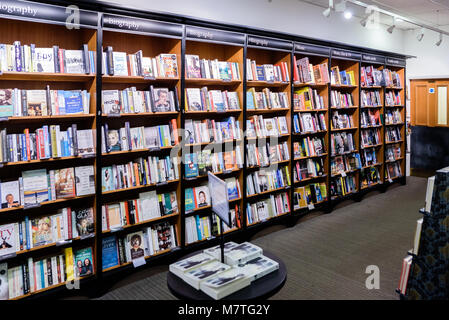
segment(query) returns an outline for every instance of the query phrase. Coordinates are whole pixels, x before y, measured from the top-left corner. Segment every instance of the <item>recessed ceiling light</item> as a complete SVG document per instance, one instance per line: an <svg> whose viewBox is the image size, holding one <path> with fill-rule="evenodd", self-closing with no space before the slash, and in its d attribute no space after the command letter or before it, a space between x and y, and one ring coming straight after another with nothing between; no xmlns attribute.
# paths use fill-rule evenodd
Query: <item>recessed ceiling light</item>
<svg viewBox="0 0 449 320"><path fill-rule="evenodd" d="M345 11L344 14L345 19L349 19L348 20L352 18L352 12L348 11Z"/></svg>

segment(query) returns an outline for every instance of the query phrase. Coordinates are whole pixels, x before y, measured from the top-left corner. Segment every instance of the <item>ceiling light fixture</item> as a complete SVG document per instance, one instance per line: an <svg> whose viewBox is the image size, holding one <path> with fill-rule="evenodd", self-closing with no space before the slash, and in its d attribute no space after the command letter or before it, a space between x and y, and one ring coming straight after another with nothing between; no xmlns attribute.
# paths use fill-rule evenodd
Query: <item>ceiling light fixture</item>
<svg viewBox="0 0 449 320"><path fill-rule="evenodd" d="M327 9L326 9L322 12L323 16L325 16L327 18L330 16L332 8L334 7L333 2L333 0L329 0L329 4Z"/></svg>
<svg viewBox="0 0 449 320"><path fill-rule="evenodd" d="M364 27L366 27L368 20L369 16L367 16L363 18L360 22L360 24Z"/></svg>
<svg viewBox="0 0 449 320"><path fill-rule="evenodd" d="M347 11L347 9L344 13L345 20L346 19L348 20L352 18L352 13L351 11Z"/></svg>
<svg viewBox="0 0 449 320"><path fill-rule="evenodd" d="M440 46L443 40L443 36L441 32L439 35L439 40L436 44L436 46Z"/></svg>
<svg viewBox="0 0 449 320"><path fill-rule="evenodd" d="M393 18L393 22L392 26L388 27L387 30L388 33L392 34L395 27L396 27L395 24L396 20L394 16Z"/></svg>
<svg viewBox="0 0 449 320"><path fill-rule="evenodd" d="M345 12L346 10L346 0L342 0L342 1L335 5L335 11L338 12Z"/></svg>
<svg viewBox="0 0 449 320"><path fill-rule="evenodd" d="M422 40L424 36L424 28L421 28L419 34L418 32L417 39L418 41L422 41Z"/></svg>

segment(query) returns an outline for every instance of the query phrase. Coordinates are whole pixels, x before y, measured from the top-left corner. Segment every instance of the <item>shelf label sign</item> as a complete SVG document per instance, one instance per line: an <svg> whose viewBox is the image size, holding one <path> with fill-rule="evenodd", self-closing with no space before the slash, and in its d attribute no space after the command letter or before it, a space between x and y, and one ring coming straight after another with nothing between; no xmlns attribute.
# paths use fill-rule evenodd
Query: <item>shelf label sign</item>
<svg viewBox="0 0 449 320"><path fill-rule="evenodd" d="M230 227L231 227L231 223L229 205L227 184L225 181L217 177L209 171L208 174L208 181L209 191L211 196L212 206L212 211L217 214L220 219Z"/></svg>
<svg viewBox="0 0 449 320"><path fill-rule="evenodd" d="M108 14L105 13L103 17L103 27L105 28L125 30L133 31L143 33L152 34L167 35L171 36L182 37L182 25L171 23L157 21L137 18L118 15Z"/></svg>
<svg viewBox="0 0 449 320"><path fill-rule="evenodd" d="M362 60L363 62L372 63L385 64L385 58L384 56L372 55L366 54L362 54Z"/></svg>
<svg viewBox="0 0 449 320"><path fill-rule="evenodd" d="M204 28L192 26L186 26L186 37L189 39L197 39L214 41L219 42L231 43L235 44L244 45L244 34L232 32L223 31L215 29Z"/></svg>
<svg viewBox="0 0 449 320"><path fill-rule="evenodd" d="M361 58L361 54L357 52L342 50L340 50L332 49L332 56L348 59L355 60L360 60Z"/></svg>
<svg viewBox="0 0 449 320"><path fill-rule="evenodd" d="M295 53L307 53L328 56L330 55L330 49L329 47L325 47L312 45L301 43L295 43Z"/></svg>
<svg viewBox="0 0 449 320"><path fill-rule="evenodd" d="M267 38L252 36L248 36L248 45L252 46L263 47L273 49L277 49L287 51L291 51L293 47L293 43L289 41L284 41L275 39Z"/></svg>
<svg viewBox="0 0 449 320"><path fill-rule="evenodd" d="M405 67L406 63L406 61L405 59L393 58L386 58L386 64L389 65L403 67Z"/></svg>

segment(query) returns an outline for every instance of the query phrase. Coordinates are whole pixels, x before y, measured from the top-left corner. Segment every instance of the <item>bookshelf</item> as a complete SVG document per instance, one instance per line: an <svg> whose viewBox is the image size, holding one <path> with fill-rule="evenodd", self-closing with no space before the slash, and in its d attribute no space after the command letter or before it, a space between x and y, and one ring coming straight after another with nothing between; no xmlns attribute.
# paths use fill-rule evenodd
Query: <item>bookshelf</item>
<svg viewBox="0 0 449 320"><path fill-rule="evenodd" d="M0 264L7 263L8 273L14 278L21 279L17 271L26 267L27 272L33 272L40 265L51 263L60 264L64 261L59 258L68 249L72 250L73 256L80 249L91 248L90 260L92 270L84 276L74 275L79 280L84 282L96 279L98 272L96 254L99 249L96 245L95 236L98 226L96 219L96 193L80 195L81 189L72 184L74 171L65 171L61 169L91 166L93 175L97 160L94 154L86 156L75 154L62 156L62 149L50 150L49 158L44 155L35 140L38 130L58 125L61 132L73 129L76 124L76 130L96 130L96 74L10 71L18 69L18 61L11 61L10 69L0 73L0 90L12 89L16 88L22 90L27 103L23 100L21 115L6 116L0 124L0 130L6 130L4 144L8 138L22 138L21 144L9 144L10 150L7 161L3 161L0 166L0 172L3 192L7 191L6 184L23 177L25 172L39 169L47 181L47 190L55 190L55 195L50 191L42 198L38 199L32 204L27 200L17 198L18 203L15 207L0 209L0 225L17 224L19 234L22 229L23 239L17 238L15 242L20 249L9 255L2 256ZM0 43L10 45L20 40L20 46L29 46L33 43L36 48L51 48L56 44L63 50L79 50L85 43L89 51L96 51L97 29L97 19L92 19L92 24L83 25L78 29L69 30L62 24L58 24L61 13L58 8L54 8L54 20L37 19L33 22L21 21L4 17L0 18L0 27L3 31L0 37ZM86 113L78 114L51 114L55 110L48 99L55 96L46 97L45 101L32 100L32 94L36 92L46 92L50 95L50 90L60 90L69 91L84 90L91 98L84 101ZM23 290L15 290L8 298L16 300L36 296L56 288L61 288L71 281L60 276L50 277L40 284L22 280ZM62 229L56 229L55 223L62 223L63 216L68 218L70 212L63 208L70 208L75 215L90 207L90 217L93 228L89 234L72 235L72 229L65 235L61 234ZM14 188L9 190L14 197L21 192ZM21 66L31 68L24 56ZM54 182L49 179L52 172L59 176ZM81 11L81 15L91 15L91 12ZM64 182L62 172L68 172ZM48 229L52 224L57 232ZM28 114L34 111L36 115L24 115ZM45 144L42 140L40 145L44 148ZM53 268L53 276L58 271ZM71 190L69 194L62 193Z"/></svg>
<svg viewBox="0 0 449 320"><path fill-rule="evenodd" d="M330 166L329 151L330 134L329 130L330 118L329 90L330 82L329 74L330 58L330 52L329 48L301 43L295 43L295 50L293 60L293 95L292 110L302 129L292 134L293 142L293 169L294 187L292 191L293 209L295 214L321 207L328 203L328 188L330 180L329 170ZM315 131L304 131L304 123L306 114L317 118ZM318 163L319 170L311 175L308 169L308 175L301 176L301 168L305 163L307 169L309 163L313 164ZM319 124L322 118L325 124Z"/></svg>
<svg viewBox="0 0 449 320"><path fill-rule="evenodd" d="M404 182L404 178L406 173L406 162L405 158L406 148L406 114L405 65L405 60L401 59L386 58L385 68L391 72L387 72L391 78L396 77L398 81L386 83L385 90L385 143L386 147L385 154L385 181L389 183L400 181ZM395 133L397 137L393 137L390 132Z"/></svg>
<svg viewBox="0 0 449 320"><path fill-rule="evenodd" d="M183 99L183 128L186 128L183 149L183 158L188 160L183 165L182 188L184 196L183 215L184 230L183 245L189 247L206 242L221 234L230 234L242 228L241 215L243 204L243 136L244 110L243 99L244 91L243 70L245 38L243 34L198 27L186 26L186 33L184 70L185 74ZM233 226L220 230L219 218L212 213L211 200L211 191L208 187L208 170L230 184L233 191L229 202L234 222ZM195 106L195 97L202 97L200 101ZM206 201L200 201L204 195Z"/></svg>

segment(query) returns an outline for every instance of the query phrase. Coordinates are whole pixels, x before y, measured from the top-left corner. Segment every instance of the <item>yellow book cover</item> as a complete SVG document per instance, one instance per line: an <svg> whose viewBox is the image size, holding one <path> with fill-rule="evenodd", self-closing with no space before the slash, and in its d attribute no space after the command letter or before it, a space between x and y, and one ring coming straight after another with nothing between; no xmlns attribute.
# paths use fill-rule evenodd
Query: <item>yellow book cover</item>
<svg viewBox="0 0 449 320"><path fill-rule="evenodd" d="M67 281L71 281L74 280L74 267L73 252L71 247L64 249L65 259L66 265L66 269Z"/></svg>
<svg viewBox="0 0 449 320"><path fill-rule="evenodd" d="M348 71L347 74L349 77L351 86L352 85L356 85L356 83L354 75L354 71Z"/></svg>

